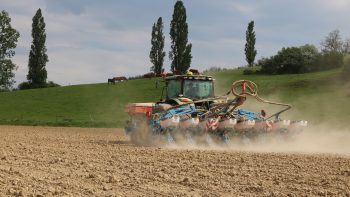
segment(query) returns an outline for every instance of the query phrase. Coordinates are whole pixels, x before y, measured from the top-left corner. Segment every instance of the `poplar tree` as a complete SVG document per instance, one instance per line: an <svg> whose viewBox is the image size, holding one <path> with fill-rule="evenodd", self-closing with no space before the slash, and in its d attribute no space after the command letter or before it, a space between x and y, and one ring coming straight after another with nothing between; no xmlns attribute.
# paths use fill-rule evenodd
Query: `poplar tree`
<svg viewBox="0 0 350 197"><path fill-rule="evenodd" d="M29 70L27 78L32 88L45 87L47 78L47 72L45 66L48 61L47 50L45 45L46 39L45 25L44 18L42 15L41 9L39 8L36 13L32 20L33 21L32 26L32 34L33 40L31 46L31 50L29 54L29 61L28 66Z"/></svg>
<svg viewBox="0 0 350 197"><path fill-rule="evenodd" d="M163 26L162 17L159 17L157 21L157 23L154 23L152 29L152 34L151 43L152 45L149 57L150 57L150 61L151 61L153 65L150 70L157 74L161 74L163 70L164 56L166 55L164 51L163 52L164 46L164 40L165 38L163 34Z"/></svg>
<svg viewBox="0 0 350 197"><path fill-rule="evenodd" d="M252 22L249 22L248 27L246 33L246 39L245 50L246 60L248 64L249 67L251 67L254 65L254 61L257 53L257 51L255 48L255 44L256 40L254 28L254 21L250 21Z"/></svg>
<svg viewBox="0 0 350 197"><path fill-rule="evenodd" d="M186 21L186 10L182 1L177 1L175 4L170 27L171 45L171 50L169 53L169 57L171 61L171 72L177 72L181 74L185 74L190 67L192 57L191 52L192 44L188 43L188 25Z"/></svg>

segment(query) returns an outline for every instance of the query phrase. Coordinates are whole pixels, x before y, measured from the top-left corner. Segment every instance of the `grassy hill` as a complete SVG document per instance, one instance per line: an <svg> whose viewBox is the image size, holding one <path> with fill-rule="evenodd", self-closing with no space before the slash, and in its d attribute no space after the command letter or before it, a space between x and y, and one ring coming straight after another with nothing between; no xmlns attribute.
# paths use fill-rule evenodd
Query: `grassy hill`
<svg viewBox="0 0 350 197"><path fill-rule="evenodd" d="M116 84L116 85L99 84L81 85L52 88L38 89L9 92L0 93L0 124L7 124L49 125L71 126L92 127L122 127L127 117L124 111L125 105L129 102L154 101L160 97L161 92L161 88L155 89L155 79L148 80L140 79Z"/></svg>
<svg viewBox="0 0 350 197"><path fill-rule="evenodd" d="M162 91L161 87L155 89L155 81L159 79L140 79L119 83L115 85L99 84L81 85L42 89L29 90L0 93L0 124L48 125L59 126L102 127L122 127L127 117L124 111L125 105L130 102L151 102L159 100ZM340 126L343 122L350 120L350 83L343 82L339 77L341 69L322 72L294 75L278 75L274 76L266 75L243 75L241 70L230 70L213 73L208 73L216 78L215 86L217 95L221 94L228 91L233 81L241 79L246 79L251 80L257 83L259 87L259 94L264 98L281 102L291 103L294 107L284 116L289 118L306 119L315 124L318 124L326 122ZM247 107L256 110L263 108L269 112L271 106L261 105L255 102L248 102Z"/></svg>

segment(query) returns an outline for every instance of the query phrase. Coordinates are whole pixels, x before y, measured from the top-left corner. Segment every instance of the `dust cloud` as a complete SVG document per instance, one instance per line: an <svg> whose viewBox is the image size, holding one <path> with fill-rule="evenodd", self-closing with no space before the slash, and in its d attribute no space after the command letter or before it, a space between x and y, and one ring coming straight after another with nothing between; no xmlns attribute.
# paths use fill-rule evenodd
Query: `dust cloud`
<svg viewBox="0 0 350 197"><path fill-rule="evenodd" d="M288 141L278 140L263 144L259 143L252 143L245 146L234 146L230 147L235 150L251 151L258 152L280 152L297 153L324 154L322 153L331 154L337 154L350 156L350 132L346 131L337 131L329 129L325 127L321 128L310 128L310 127L297 135L294 140Z"/></svg>
<svg viewBox="0 0 350 197"><path fill-rule="evenodd" d="M228 144L214 142L206 145L197 143L189 144L183 139L181 139L174 144L162 144L162 146L171 149L206 150L229 151L263 152L264 153L291 153L314 154L334 154L349 157L350 155L350 131L345 131L331 130L330 128L322 127L316 127L310 128L310 127L299 133L292 139L286 140L278 137L274 138L272 137L266 140L258 140L246 142L245 143L233 141ZM198 141L197 139L193 139L194 141ZM216 141L213 138L212 141Z"/></svg>
<svg viewBox="0 0 350 197"><path fill-rule="evenodd" d="M308 126L296 135L290 140L286 140L278 138L273 138L263 141L259 140L246 143L233 143L222 145L222 143L206 146L194 144L195 145L189 145L181 139L180 145L172 145L167 147L178 149L201 149L208 150L231 151L265 152L274 153L294 153L317 154L334 154L346 156L350 156L350 129L346 115L347 106L341 107L342 99L346 98L346 92L333 92L335 100L331 102L327 93L314 95L307 95L295 98L292 104L293 107L288 111L281 114L280 118L289 120L304 120L308 121ZM253 97L248 97L247 101L240 107L246 109L258 112L263 109L267 112L267 116L272 115L285 107L281 106L276 106L256 101ZM283 102L282 96L276 94L271 94L263 98L267 100L279 102Z"/></svg>

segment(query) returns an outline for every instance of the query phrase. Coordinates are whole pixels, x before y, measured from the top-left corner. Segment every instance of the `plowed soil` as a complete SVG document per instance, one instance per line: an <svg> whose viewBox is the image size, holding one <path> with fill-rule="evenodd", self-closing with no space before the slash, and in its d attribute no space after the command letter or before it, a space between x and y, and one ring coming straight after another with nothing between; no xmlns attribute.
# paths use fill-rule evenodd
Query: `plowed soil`
<svg viewBox="0 0 350 197"><path fill-rule="evenodd" d="M232 150L217 150L179 149L135 146L131 144L121 129L54 128L44 127L0 126L0 196L12 195L17 196L169 196L350 196L350 159L349 155L300 153L272 152L260 152Z"/></svg>

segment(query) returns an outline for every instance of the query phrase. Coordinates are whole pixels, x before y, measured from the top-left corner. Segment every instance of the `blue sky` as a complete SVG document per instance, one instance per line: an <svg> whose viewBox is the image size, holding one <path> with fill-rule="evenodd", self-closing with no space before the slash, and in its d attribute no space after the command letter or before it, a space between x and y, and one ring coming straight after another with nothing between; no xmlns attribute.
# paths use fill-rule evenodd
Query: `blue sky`
<svg viewBox="0 0 350 197"><path fill-rule="evenodd" d="M170 62L168 58L168 53L170 49L169 28L175 0L105 0L101 1L91 0L32 0L28 1L12 0L0 0L1 10L6 10L12 19L12 26L18 30L21 34L13 61L18 65L18 69L15 73L17 82L21 82L26 80L28 57L31 41L31 30L32 18L38 8L42 9L46 24L47 42L49 61L46 66L48 73L48 80L52 80L62 85L105 82L109 77L118 76L129 76L140 75L148 72L151 65L149 58L151 31L152 26L159 16L163 18L166 41L165 49L167 56L164 64L167 72L170 68ZM241 1L227 0L214 1L210 0L184 0L189 28L189 40L192 44L192 67L201 70L214 66L230 68L245 65L244 47L245 41L245 32L249 21L254 20L257 39L256 47L258 51L257 59L273 55L283 47L303 45L309 43L319 47L322 40L332 30L339 29L343 39L350 38L350 0L239 0Z"/></svg>

